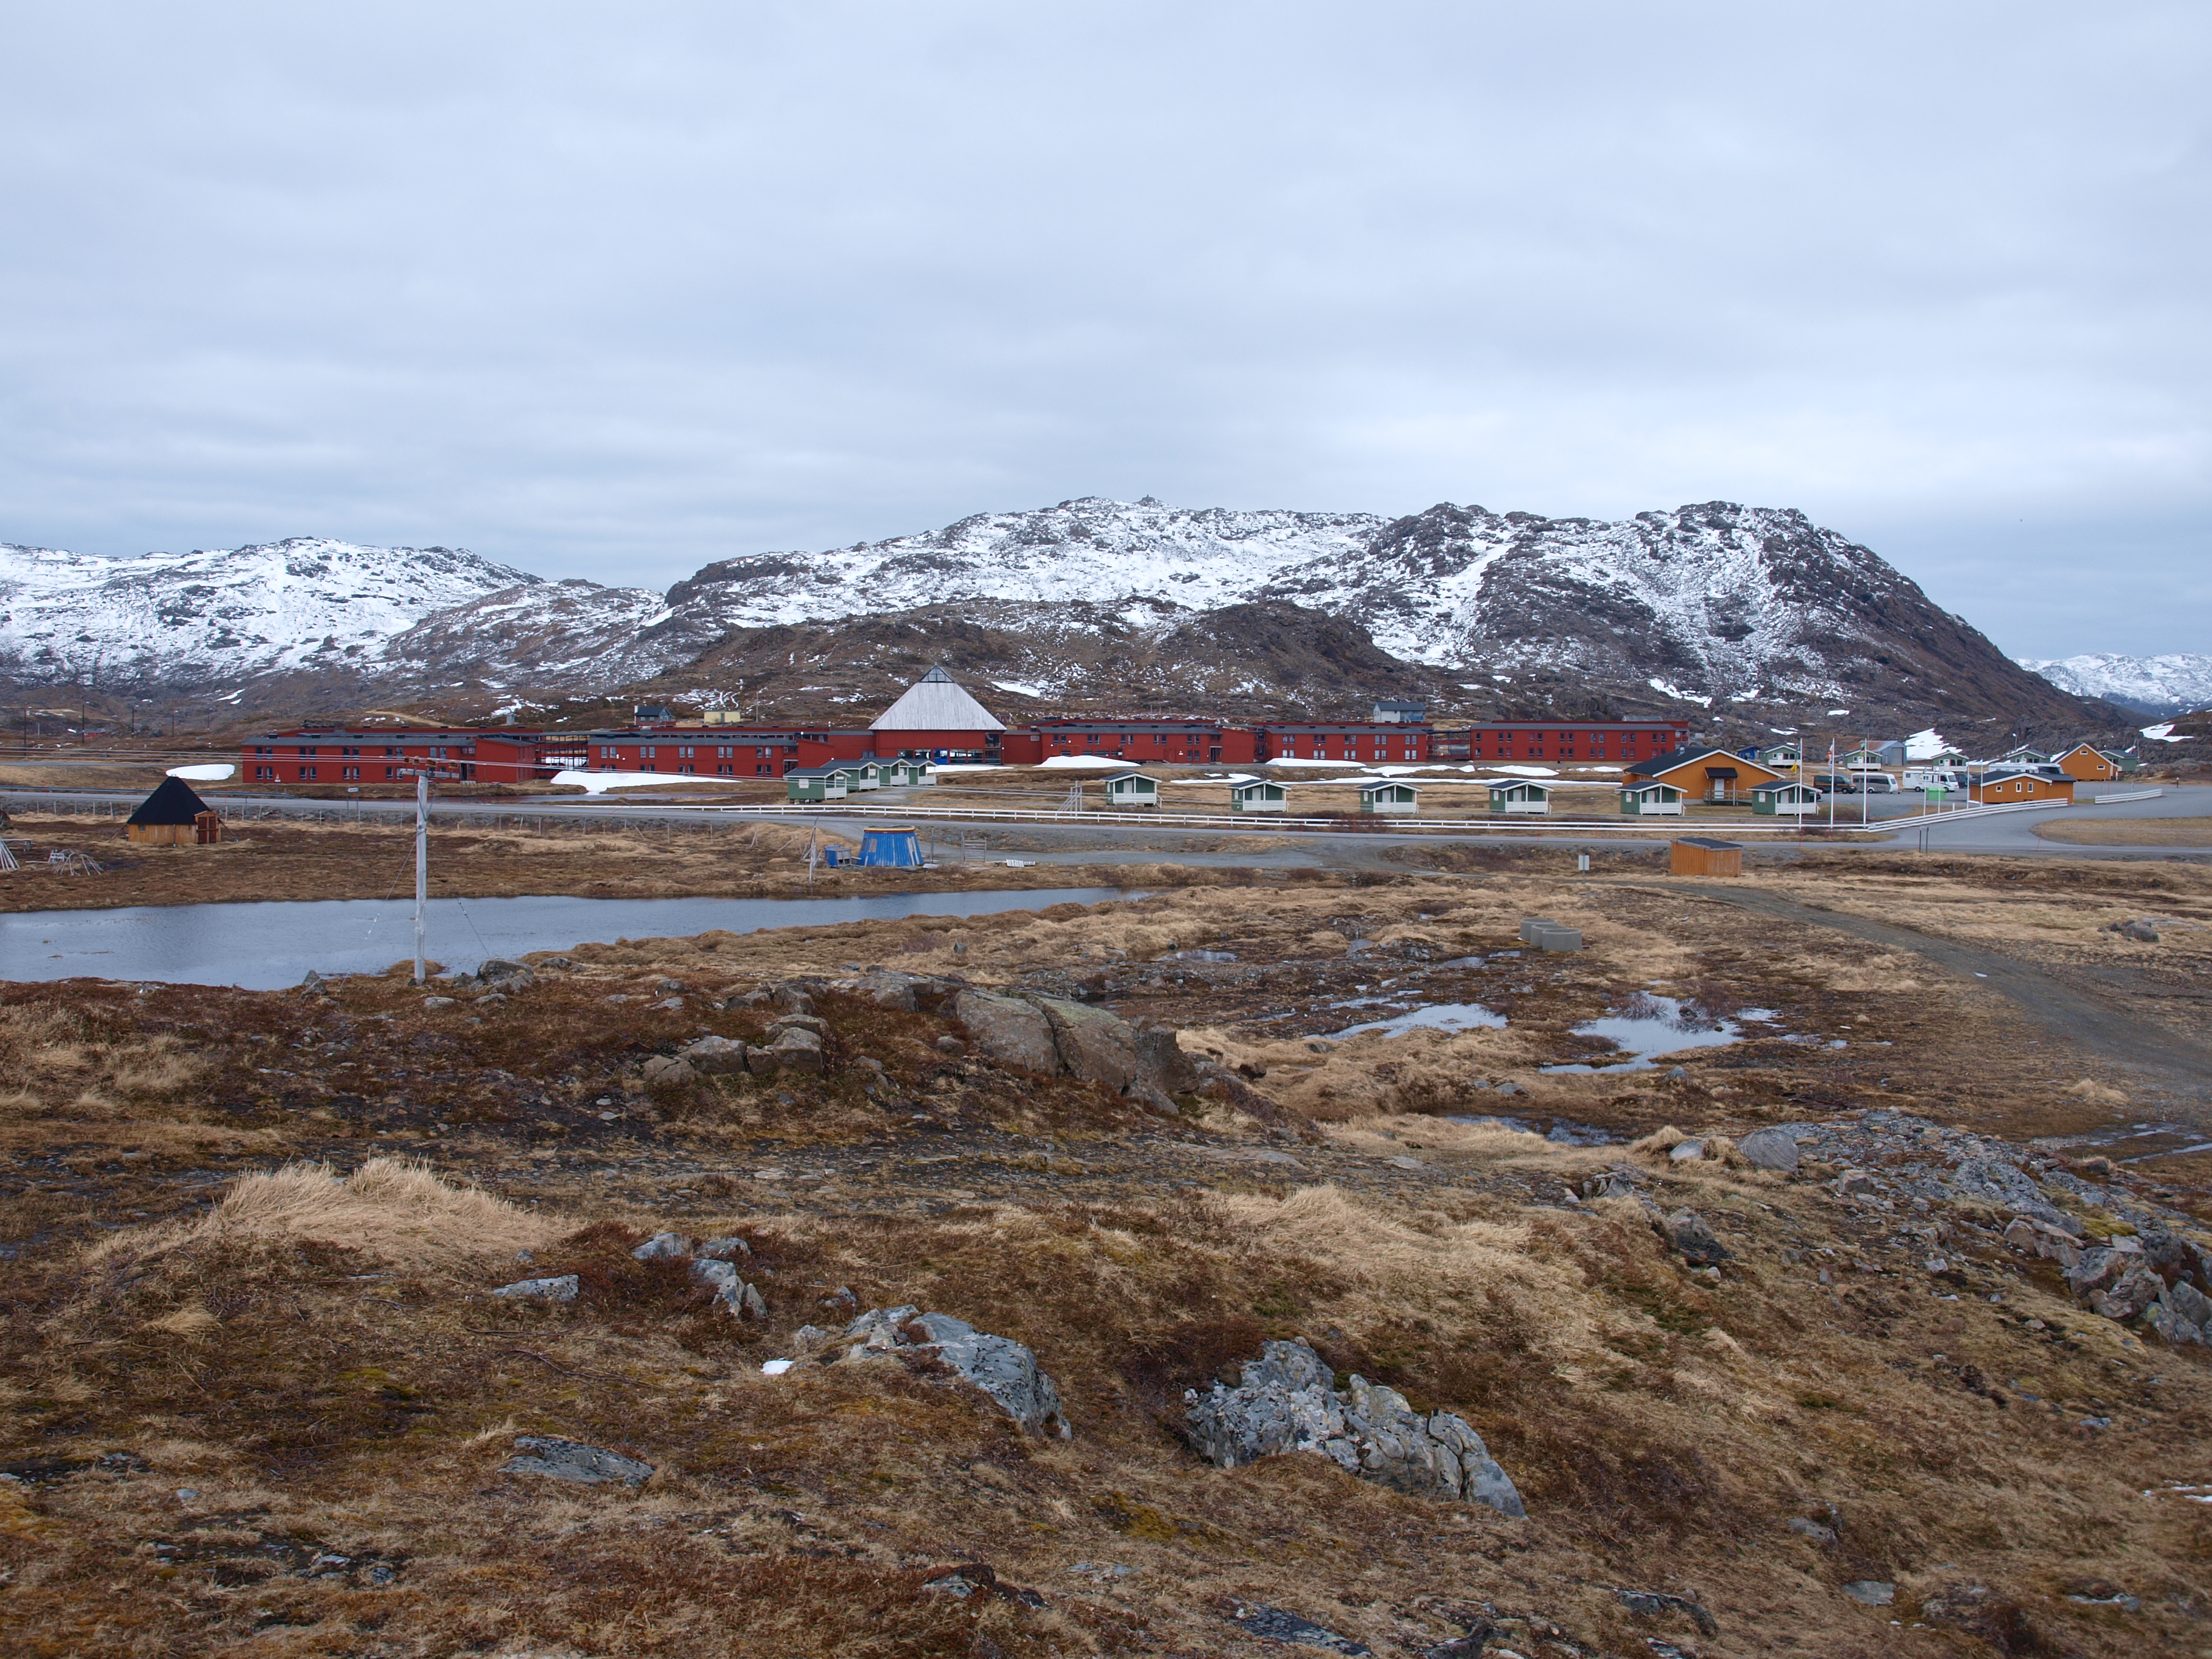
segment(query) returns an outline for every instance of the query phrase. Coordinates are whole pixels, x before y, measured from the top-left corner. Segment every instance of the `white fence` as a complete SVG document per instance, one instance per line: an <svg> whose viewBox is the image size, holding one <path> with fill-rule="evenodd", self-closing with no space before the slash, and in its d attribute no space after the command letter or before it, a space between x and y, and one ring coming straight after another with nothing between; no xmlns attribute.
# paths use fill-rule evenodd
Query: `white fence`
<svg viewBox="0 0 2212 1659"><path fill-rule="evenodd" d="M2113 804L2160 798L2165 793L2162 788L2152 787L2117 793L2090 797L2090 804Z"/></svg>

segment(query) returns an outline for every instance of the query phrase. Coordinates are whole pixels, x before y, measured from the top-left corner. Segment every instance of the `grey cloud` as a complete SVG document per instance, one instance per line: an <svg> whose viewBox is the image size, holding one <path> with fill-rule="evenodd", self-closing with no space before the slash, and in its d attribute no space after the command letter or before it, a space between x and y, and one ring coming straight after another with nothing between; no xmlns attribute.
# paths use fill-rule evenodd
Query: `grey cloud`
<svg viewBox="0 0 2212 1659"><path fill-rule="evenodd" d="M308 534L458 544L550 574L659 584L714 556L907 532L972 512L1095 493L1218 504L1416 510L1440 498L1598 517L1717 496L1797 507L1876 546L2023 655L2201 647L2208 497L2204 80L2212 27L2197 7L1441 5L391 5L342 17L272 4L204 8L11 8L11 97L0 111L0 190L11 246L0 272L0 538L120 552ZM2086 564L2111 598L2084 608L2063 586Z"/></svg>

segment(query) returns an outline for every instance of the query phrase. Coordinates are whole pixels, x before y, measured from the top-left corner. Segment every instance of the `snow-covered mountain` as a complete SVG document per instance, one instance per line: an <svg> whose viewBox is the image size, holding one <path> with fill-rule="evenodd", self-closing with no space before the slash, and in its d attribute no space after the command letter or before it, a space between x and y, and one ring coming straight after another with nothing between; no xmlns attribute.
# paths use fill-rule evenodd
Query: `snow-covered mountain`
<svg viewBox="0 0 2212 1659"><path fill-rule="evenodd" d="M2104 653L2086 653L2057 659L2021 659L2021 665L2073 695L2100 699L2154 715L2174 715L2212 707L2212 655L2181 653L2144 657Z"/></svg>
<svg viewBox="0 0 2212 1659"><path fill-rule="evenodd" d="M665 592L538 579L452 549L373 549L325 540L114 561L26 548L0 548L0 678L238 687L292 697L441 694L460 685L520 697L589 695L741 662L749 697L773 655L799 676L791 691L840 703L861 692L815 684L800 657L810 649L854 664L895 634L917 640L971 623L991 635L988 660L1045 696L1110 697L1114 675L1142 659L1157 696L1213 695L1256 675L1285 691L1299 640L1322 640L1345 663L1368 647L1316 628L1355 628L1407 672L1432 688L1540 708L1580 698L1761 708L1784 722L1835 706L1868 720L2081 720L2080 703L2012 662L1870 550L1790 511L1711 502L1610 522L1440 504L1416 515L1183 508L1090 497L1033 511L974 515L933 532L825 550L753 555L711 563ZM815 630L772 647L755 635L782 629Z"/></svg>
<svg viewBox="0 0 2212 1659"><path fill-rule="evenodd" d="M933 532L816 553L778 553L713 563L668 592L668 607L697 635L971 602L1067 602L1129 606L1133 625L1158 627L1160 605L1200 611L1250 601L1287 601L1359 623L1387 653L1410 662L1510 678L1536 672L1695 701L1866 702L1876 692L1931 709L1969 706L2048 714L2069 707L1872 551L1790 511L1711 502L1610 522L1442 504L1395 521L1369 514L1183 509L1086 497L1036 512L975 515Z"/></svg>
<svg viewBox="0 0 2212 1659"><path fill-rule="evenodd" d="M540 579L457 550L371 547L325 539L295 538L271 544L115 559L0 544L0 671L26 681L201 687L290 671L356 671L381 661L386 643L422 617L497 590L538 584Z"/></svg>

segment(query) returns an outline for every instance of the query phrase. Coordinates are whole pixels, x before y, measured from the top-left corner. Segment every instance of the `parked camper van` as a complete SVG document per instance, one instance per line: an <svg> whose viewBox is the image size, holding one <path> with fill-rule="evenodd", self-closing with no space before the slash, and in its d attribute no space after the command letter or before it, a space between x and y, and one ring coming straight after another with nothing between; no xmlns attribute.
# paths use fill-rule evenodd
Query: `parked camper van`
<svg viewBox="0 0 2212 1659"><path fill-rule="evenodd" d="M1902 773L1902 787L1908 791L1932 788L1956 791L1965 788L1966 781L1962 774L1949 767L1923 766L1906 767Z"/></svg>

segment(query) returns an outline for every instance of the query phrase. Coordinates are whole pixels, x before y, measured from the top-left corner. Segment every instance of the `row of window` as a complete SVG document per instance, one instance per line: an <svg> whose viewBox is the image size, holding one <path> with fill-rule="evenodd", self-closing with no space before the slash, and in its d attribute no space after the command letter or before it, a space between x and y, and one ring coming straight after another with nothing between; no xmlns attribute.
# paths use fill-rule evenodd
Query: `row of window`
<svg viewBox="0 0 2212 1659"><path fill-rule="evenodd" d="M675 744L659 745L647 744L637 746L636 753L642 761L659 758L663 750L678 760L695 760L700 749L711 747L716 758L726 760L735 757L743 745L725 744L714 745ZM617 762L623 757L623 749L615 745L601 745L599 750L599 760L606 763ZM772 758L778 751L778 746L771 745L751 746L753 754L763 758ZM796 745L784 746L784 753L797 753ZM717 769L726 773L727 768Z"/></svg>

